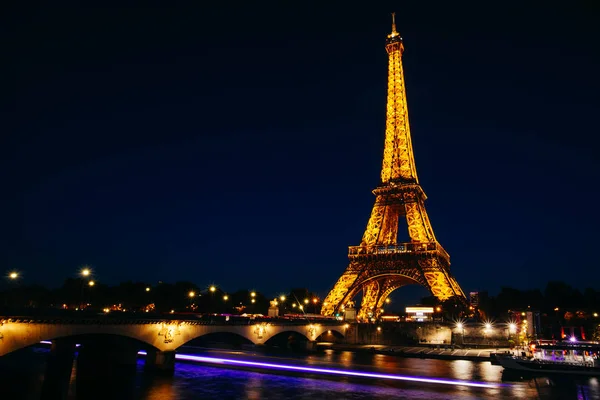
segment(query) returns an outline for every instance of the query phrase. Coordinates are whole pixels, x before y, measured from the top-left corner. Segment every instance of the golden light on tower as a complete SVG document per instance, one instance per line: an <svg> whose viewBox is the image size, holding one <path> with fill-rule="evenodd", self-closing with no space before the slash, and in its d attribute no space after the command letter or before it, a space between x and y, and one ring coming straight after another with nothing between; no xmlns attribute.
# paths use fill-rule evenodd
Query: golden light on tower
<svg viewBox="0 0 600 400"><path fill-rule="evenodd" d="M350 246L348 251L349 265L324 300L321 313L330 317L342 310L343 305L351 301L362 292L361 306L357 316L358 321L377 318L387 297L394 290L410 283L415 283L427 287L438 300L443 301L455 297L466 304L466 297L449 270L450 257L437 240L425 209L426 196L418 180L409 123L402 59L404 49L403 40L396 28L395 13L392 17L392 31L387 37L385 49L388 55L388 78L384 148L380 178L382 182L372 191L376 198L360 246ZM400 219L406 223L409 240L403 243L399 242Z"/></svg>

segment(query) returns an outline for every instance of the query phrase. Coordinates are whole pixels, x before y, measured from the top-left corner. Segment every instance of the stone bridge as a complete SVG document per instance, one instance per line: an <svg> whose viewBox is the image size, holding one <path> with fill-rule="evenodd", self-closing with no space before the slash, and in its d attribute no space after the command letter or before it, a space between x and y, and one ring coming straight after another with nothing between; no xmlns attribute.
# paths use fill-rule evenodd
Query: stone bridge
<svg viewBox="0 0 600 400"><path fill-rule="evenodd" d="M262 345L275 336L285 332L295 332L306 337L312 343L325 333L345 336L346 327L343 323L331 320L320 320L316 321L298 320L266 319L226 321L222 322L195 320L145 319L73 318L69 319L53 319L18 317L0 319L0 356L45 341L49 341L95 335L109 335L129 338L139 342L141 348L149 348L164 352L171 352L192 340L211 333L234 333L257 345Z"/></svg>
<svg viewBox="0 0 600 400"><path fill-rule="evenodd" d="M194 339L214 333L228 333L238 335L257 345L264 345L277 335L294 332L305 337L309 350L321 336L325 341L345 335L347 325L334 320L321 320L269 318L252 319L235 317L230 320L226 317L187 319L150 318L144 319L122 317L116 318L101 316L89 318L75 316L71 318L0 317L0 356L12 357L11 353L44 341L51 341L52 345L47 360L42 390L40 398L44 400L66 399L75 358L77 363L75 380L77 399L116 399L115 394L126 400L132 398L139 350L146 350L145 370L164 375L172 375L175 368L175 354L177 349ZM76 352L76 344L81 345Z"/></svg>

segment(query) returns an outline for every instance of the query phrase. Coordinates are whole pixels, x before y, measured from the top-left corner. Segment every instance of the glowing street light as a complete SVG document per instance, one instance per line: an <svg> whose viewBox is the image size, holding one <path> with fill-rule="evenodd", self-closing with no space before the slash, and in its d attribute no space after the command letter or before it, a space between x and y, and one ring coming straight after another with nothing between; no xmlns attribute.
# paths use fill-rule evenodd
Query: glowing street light
<svg viewBox="0 0 600 400"><path fill-rule="evenodd" d="M282 294L279 298L281 302L284 302L286 300L286 296L283 295Z"/></svg>
<svg viewBox="0 0 600 400"><path fill-rule="evenodd" d="M151 290L151 288L150 287L146 287L145 290L146 292L150 292Z"/></svg>
<svg viewBox="0 0 600 400"><path fill-rule="evenodd" d="M254 304L256 300L253 298L252 300L251 298L251 303L253 303Z"/></svg>
<svg viewBox="0 0 600 400"><path fill-rule="evenodd" d="M490 323L485 323L485 325L484 325L486 330L488 330L492 329L492 324Z"/></svg>
<svg viewBox="0 0 600 400"><path fill-rule="evenodd" d="M250 294L250 296L254 298L255 296L256 298L256 292L252 291Z"/></svg>
<svg viewBox="0 0 600 400"><path fill-rule="evenodd" d="M210 291L210 292L214 293L216 290L216 288L213 284L212 287L211 285L209 289Z"/></svg>
<svg viewBox="0 0 600 400"><path fill-rule="evenodd" d="M8 277L12 280L16 280L19 276L18 272L14 271L13 271L9 273Z"/></svg>
<svg viewBox="0 0 600 400"><path fill-rule="evenodd" d="M308 304L309 303L309 299L307 298L305 299L304 300L304 304Z"/></svg>
<svg viewBox="0 0 600 400"><path fill-rule="evenodd" d="M189 297L191 298L195 297L195 293L194 291L190 291L188 294Z"/></svg>
<svg viewBox="0 0 600 400"><path fill-rule="evenodd" d="M388 304L392 301L391 300L390 298L386 298L385 301L386 304Z"/></svg>
<svg viewBox="0 0 600 400"><path fill-rule="evenodd" d="M516 333L517 329L517 325L514 323L509 323L509 332L512 334Z"/></svg>
<svg viewBox="0 0 600 400"><path fill-rule="evenodd" d="M81 270L81 274L83 277L87 277L90 276L91 272L91 270L90 269L86 267Z"/></svg>
<svg viewBox="0 0 600 400"><path fill-rule="evenodd" d="M223 298L224 301L227 301L229 299L228 295L224 295Z"/></svg>
<svg viewBox="0 0 600 400"><path fill-rule="evenodd" d="M91 288L92 287L95 285L95 281L91 280L88 282L88 284Z"/></svg>

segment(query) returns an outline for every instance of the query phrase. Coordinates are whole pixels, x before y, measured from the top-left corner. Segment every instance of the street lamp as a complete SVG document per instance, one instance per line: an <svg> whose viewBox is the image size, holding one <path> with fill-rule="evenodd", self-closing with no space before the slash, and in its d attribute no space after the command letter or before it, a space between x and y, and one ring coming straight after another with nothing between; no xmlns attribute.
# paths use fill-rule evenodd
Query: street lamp
<svg viewBox="0 0 600 400"><path fill-rule="evenodd" d="M95 285L95 281L91 280L88 282L89 287L90 286L91 287Z"/></svg>
<svg viewBox="0 0 600 400"><path fill-rule="evenodd" d="M210 291L210 292L214 293L216 290L216 288L213 284L212 287L211 285L209 289Z"/></svg>
<svg viewBox="0 0 600 400"><path fill-rule="evenodd" d="M194 291L190 291L188 294L189 297L191 298L195 297L195 293Z"/></svg>
<svg viewBox="0 0 600 400"><path fill-rule="evenodd" d="M150 292L151 290L151 288L150 287L146 287L145 290L146 292Z"/></svg>
<svg viewBox="0 0 600 400"><path fill-rule="evenodd" d="M9 279L14 280L18 279L19 275L18 273L19 272L13 271L9 273L9 276L8 274Z"/></svg>
<svg viewBox="0 0 600 400"><path fill-rule="evenodd" d="M81 310L83 310L85 301L84 300L84 295L85 279L91 276L91 270L89 267L85 267L80 270L80 275L82 276L81 287L80 309ZM89 286L93 286L93 284L88 283ZM89 281L92 282L94 281Z"/></svg>
<svg viewBox="0 0 600 400"><path fill-rule="evenodd" d="M282 294L279 298L281 302L284 302L286 300L286 296L283 295Z"/></svg>
<svg viewBox="0 0 600 400"><path fill-rule="evenodd" d="M224 295L223 298L224 301L227 301L229 299L228 295Z"/></svg>

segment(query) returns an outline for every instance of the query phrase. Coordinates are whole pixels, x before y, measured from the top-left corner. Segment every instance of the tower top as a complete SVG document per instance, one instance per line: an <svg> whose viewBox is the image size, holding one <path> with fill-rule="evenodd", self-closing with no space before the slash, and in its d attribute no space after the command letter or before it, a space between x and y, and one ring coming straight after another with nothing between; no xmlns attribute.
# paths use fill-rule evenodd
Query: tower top
<svg viewBox="0 0 600 400"><path fill-rule="evenodd" d="M395 16L395 12L391 13L392 17L392 31L390 35L387 37L394 37L399 35L399 34L396 29Z"/></svg>

